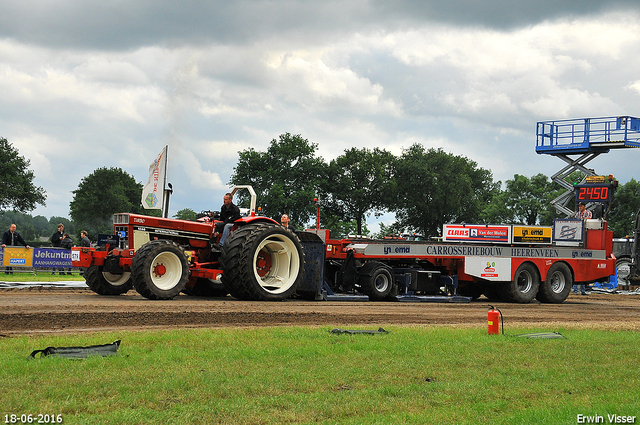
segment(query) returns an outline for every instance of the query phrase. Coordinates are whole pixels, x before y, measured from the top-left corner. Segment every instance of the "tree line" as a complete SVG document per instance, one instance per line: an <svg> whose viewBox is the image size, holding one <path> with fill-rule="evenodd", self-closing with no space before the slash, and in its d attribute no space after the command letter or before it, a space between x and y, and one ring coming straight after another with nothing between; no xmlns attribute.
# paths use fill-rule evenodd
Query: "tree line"
<svg viewBox="0 0 640 425"><path fill-rule="evenodd" d="M286 212L298 228L313 225L319 204L321 227L331 229L334 238L352 234L370 234L365 224L368 217L390 213L396 217L394 223L381 225L376 237L401 233L417 233L427 237L440 235L444 223L551 225L558 215L549 202L565 190L542 174L529 177L516 174L506 182L494 181L492 173L469 158L413 143L397 156L383 149L349 148L333 160L326 161L318 155L318 146L299 135L285 133L272 140L266 150L260 151L250 148L239 152L239 159L229 180L230 185L253 185L263 214L276 219ZM28 170L29 161L24 158L4 139L0 139L2 173L12 185L0 192L0 225L6 228L14 221L25 239L32 240L53 234L58 223L65 223L65 230L76 237L80 230L87 230L94 241L98 234L112 232L112 214L123 211L158 216L158 210L144 210L140 202L143 185L121 168L99 168L81 180L70 204L70 220L60 217L31 216L25 212L34 209L36 204L45 205L46 195L42 189L33 186L33 173ZM615 237L620 237L632 232L640 205L640 184L634 179L618 187L608 218ZM172 217L193 220L197 213L187 207ZM235 202L248 208L248 195L241 192ZM580 182L585 175L577 172L569 177L574 183Z"/></svg>

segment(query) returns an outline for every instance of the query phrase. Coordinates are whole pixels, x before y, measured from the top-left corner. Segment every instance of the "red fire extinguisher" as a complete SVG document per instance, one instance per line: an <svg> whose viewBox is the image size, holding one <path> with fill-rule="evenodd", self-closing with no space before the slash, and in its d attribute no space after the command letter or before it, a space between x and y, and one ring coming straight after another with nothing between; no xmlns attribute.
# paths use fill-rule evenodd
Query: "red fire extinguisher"
<svg viewBox="0 0 640 425"><path fill-rule="evenodd" d="M496 309L493 305L489 305L490 309L488 312L488 334L491 335L495 334L499 334L499 321L502 315L499 309Z"/></svg>

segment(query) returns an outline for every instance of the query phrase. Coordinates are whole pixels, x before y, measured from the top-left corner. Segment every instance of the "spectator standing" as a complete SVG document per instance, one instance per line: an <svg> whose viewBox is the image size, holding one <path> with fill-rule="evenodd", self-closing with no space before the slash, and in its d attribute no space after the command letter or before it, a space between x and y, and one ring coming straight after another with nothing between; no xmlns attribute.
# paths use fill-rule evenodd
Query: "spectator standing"
<svg viewBox="0 0 640 425"><path fill-rule="evenodd" d="M57 231L52 234L51 241L53 247L60 247L62 241L64 237L64 224L60 223L57 227Z"/></svg>
<svg viewBox="0 0 640 425"><path fill-rule="evenodd" d="M51 240L52 246L56 248L61 248L61 243L64 238L64 224L60 223L59 223L57 227L57 231L52 234ZM64 268L57 268L59 272L60 275L64 275ZM52 273L52 274L56 274L55 273L56 268L54 266Z"/></svg>
<svg viewBox="0 0 640 425"><path fill-rule="evenodd" d="M16 230L17 226L15 224L11 224L9 229L3 234L2 239L2 247L6 249L6 246L13 246L22 245L26 247L26 248L30 248L19 233ZM5 267L5 274L13 274L13 267Z"/></svg>
<svg viewBox="0 0 640 425"><path fill-rule="evenodd" d="M64 233L63 238L60 244L61 248L70 250L73 246L73 241L70 237L68 233ZM71 275L71 269L68 269L66 273L67 275ZM63 274L65 273L61 273L59 274ZM65 269L60 269L63 270Z"/></svg>
<svg viewBox="0 0 640 425"><path fill-rule="evenodd" d="M91 245L90 238L89 240L87 232L83 230L80 234L81 238L81 247L90 247Z"/></svg>

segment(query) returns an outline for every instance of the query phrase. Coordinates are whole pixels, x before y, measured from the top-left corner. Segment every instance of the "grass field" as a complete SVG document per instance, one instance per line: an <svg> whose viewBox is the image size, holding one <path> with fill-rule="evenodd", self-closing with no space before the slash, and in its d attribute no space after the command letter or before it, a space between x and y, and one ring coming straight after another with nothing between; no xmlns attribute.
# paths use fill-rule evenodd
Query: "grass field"
<svg viewBox="0 0 640 425"><path fill-rule="evenodd" d="M330 327L288 327L237 329L182 329L170 331L96 333L34 337L25 336L0 339L1 420L7 415L61 415L63 423L112 424L270 424L293 423L350 424L478 424L575 424L579 414L640 416L638 353L640 338L638 333L585 330L561 330L566 339L535 340L505 336L488 336L485 329L465 329L437 326L388 328L390 334L366 335L338 335L330 333ZM49 357L26 361L29 352L49 346L72 346L110 343L117 339L123 340L118 356L77 360ZM533 332L537 329L516 329L512 333Z"/></svg>

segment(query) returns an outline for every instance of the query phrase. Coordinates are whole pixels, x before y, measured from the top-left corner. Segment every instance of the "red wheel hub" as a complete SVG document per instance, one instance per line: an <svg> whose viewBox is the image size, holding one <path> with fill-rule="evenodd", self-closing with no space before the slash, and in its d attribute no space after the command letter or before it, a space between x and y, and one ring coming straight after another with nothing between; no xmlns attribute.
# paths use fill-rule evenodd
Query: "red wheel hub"
<svg viewBox="0 0 640 425"><path fill-rule="evenodd" d="M271 257L266 251L262 250L258 254L256 261L256 270L259 276L263 277L267 275L271 269Z"/></svg>
<svg viewBox="0 0 640 425"><path fill-rule="evenodd" d="M164 275L166 272L167 271L165 266L162 264L158 264L154 266L154 273L155 275L160 277Z"/></svg>

